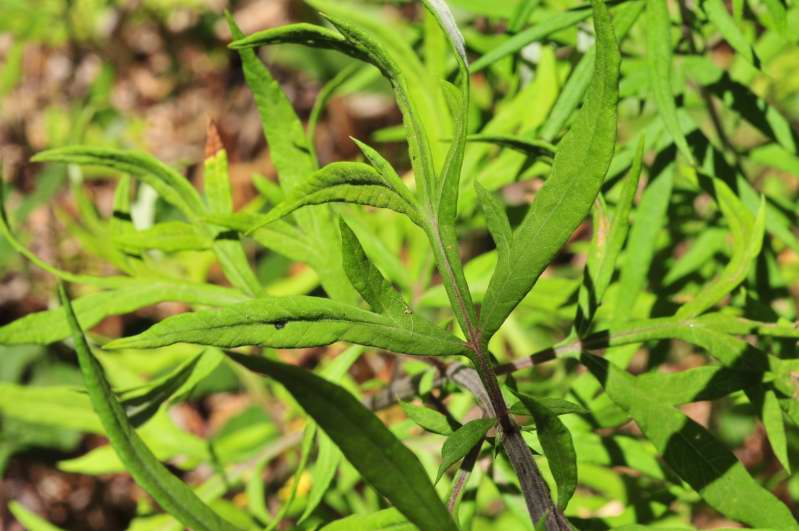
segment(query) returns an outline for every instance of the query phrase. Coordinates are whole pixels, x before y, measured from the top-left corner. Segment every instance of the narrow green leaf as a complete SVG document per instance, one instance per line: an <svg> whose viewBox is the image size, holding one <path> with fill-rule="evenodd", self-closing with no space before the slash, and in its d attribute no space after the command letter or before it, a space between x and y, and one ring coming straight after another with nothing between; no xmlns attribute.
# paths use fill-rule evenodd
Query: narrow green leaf
<svg viewBox="0 0 799 531"><path fill-rule="evenodd" d="M477 419L467 423L448 436L442 448L442 462L439 467L435 482L437 483L442 476L451 466L465 457L476 445L481 444L486 434L496 423L496 419L490 418Z"/></svg>
<svg viewBox="0 0 799 531"><path fill-rule="evenodd" d="M428 355L447 355L464 354L466 347L460 340L431 324L419 329L406 329L390 318L333 300L313 297L298 296L294 297L276 297L232 305L218 311L200 311L173 316L161 321L139 335L117 339L107 344L104 348L153 348L184 342L228 348L249 345L258 345L279 348L296 348L328 345L337 341L345 341L407 354Z"/></svg>
<svg viewBox="0 0 799 531"><path fill-rule="evenodd" d="M352 464L379 493L384 496L409 520L423 529L452 530L457 529L445 507L438 497L426 473L416 457L385 427L381 421L346 390L301 368L272 361L268 359L229 353L229 357L251 370L279 381L337 445Z"/></svg>
<svg viewBox="0 0 799 531"><path fill-rule="evenodd" d="M451 435L455 429L459 429L459 425L455 425L443 414L433 409L427 407L414 405L410 403L401 401L400 406L408 417L415 423L424 429L428 431L442 435Z"/></svg>
<svg viewBox="0 0 799 531"><path fill-rule="evenodd" d="M559 13L538 24L532 26L516 34L475 61L470 68L471 73L476 73L501 59L522 49L532 43L543 39L551 34L579 23L591 16L591 12L587 8L582 10Z"/></svg>
<svg viewBox="0 0 799 531"><path fill-rule="evenodd" d="M173 169L149 155L132 151L86 146L68 146L38 153L31 160L37 162L49 162L98 166L134 175L154 188L163 199L176 207L189 219L195 219L205 211L205 207L198 193L188 180Z"/></svg>
<svg viewBox="0 0 799 531"><path fill-rule="evenodd" d="M629 319L638 296L645 287L647 273L654 255L658 236L666 222L666 216L671 195L674 177L671 170L667 169L653 180L649 182L635 211L633 223L624 255L624 262L621 269L613 320Z"/></svg>
<svg viewBox="0 0 799 531"><path fill-rule="evenodd" d="M208 349L187 360L167 374L139 387L122 391L118 393L121 404L130 423L136 427L140 426L150 419L161 407L182 399L192 392L195 386L219 366L223 358L221 352L216 349Z"/></svg>
<svg viewBox="0 0 799 531"><path fill-rule="evenodd" d="M113 242L127 252L139 252L152 249L170 252L193 250L208 250L214 242L207 233L195 225L179 221L166 221L154 225L147 229L121 233L113 236Z"/></svg>
<svg viewBox="0 0 799 531"><path fill-rule="evenodd" d="M409 522L400 512L393 508L389 508L368 514L358 514L349 516L335 521L321 528L321 531L379 531L383 530L398 531L417 531L419 528Z"/></svg>
<svg viewBox="0 0 799 531"><path fill-rule="evenodd" d="M616 134L616 111L620 55L607 10L602 0L594 2L597 54L595 71L585 103L573 126L560 142L549 179L538 193L526 216L514 234L509 266L497 267L491 280L483 305L481 315L482 341L488 341L514 308L531 289L541 273L583 220L600 189L613 154Z"/></svg>
<svg viewBox="0 0 799 531"><path fill-rule="evenodd" d="M45 426L62 428L90 433L103 434L103 428L92 407L86 394L75 388L63 386L29 386L0 382L0 414L9 419L15 419ZM25 408L19 405L25 403Z"/></svg>
<svg viewBox="0 0 799 531"><path fill-rule="evenodd" d="M597 308L601 303L612 278L618 258L624 245L629 227L629 216L632 209L632 205L638 186L644 151L644 141L643 136L639 142L633 164L623 183L621 193L613 217L608 226L600 222L595 225L590 252L580 291L578 295L579 309L575 325L579 334L587 331Z"/></svg>
<svg viewBox="0 0 799 531"><path fill-rule="evenodd" d="M412 328L413 324L412 310L390 283L374 265L370 262L357 238L346 222L341 219L340 224L344 265L344 269L352 284L364 299L375 312L387 315L399 323L407 325L408 328Z"/></svg>
<svg viewBox="0 0 799 531"><path fill-rule="evenodd" d="M470 134L467 138L467 142L475 142L495 144L510 149L514 150L535 159L550 159L555 155L557 148L552 144L548 142L540 140L530 139L518 136L497 134Z"/></svg>
<svg viewBox="0 0 799 531"><path fill-rule="evenodd" d="M92 404L104 427L107 435L119 457L138 484L166 510L187 526L197 530L235 530L236 528L224 520L199 499L190 488L167 470L152 454L129 423L121 406L105 378L102 368L92 353L80 328L63 284L59 288L60 303L64 306L81 369Z"/></svg>
<svg viewBox="0 0 799 531"><path fill-rule="evenodd" d="M348 55L364 58L367 56L341 35L338 31L317 25L305 23L297 23L285 25L257 32L245 37L234 34L235 40L228 46L232 49L240 51L266 45L286 43L293 44L301 44L318 48L338 50Z"/></svg>
<svg viewBox="0 0 799 531"><path fill-rule="evenodd" d="M390 209L405 215L419 226L423 223L414 204L409 202L392 189L391 184L384 179L381 174L369 165L351 162L337 162L328 165L312 174L290 192L283 203L277 206L262 218L250 231L254 231L262 226L282 218L304 206L336 202L344 202Z"/></svg>
<svg viewBox="0 0 799 531"><path fill-rule="evenodd" d="M61 529L51 524L46 520L28 509L20 503L12 500L8 503L8 508L13 515L22 526L29 531L62 531Z"/></svg>
<svg viewBox="0 0 799 531"><path fill-rule="evenodd" d="M316 461L312 470L312 474L313 484L310 491L307 496L305 508L301 516L298 521L298 524L302 523L309 517L322 501L324 497L327 493L334 478L342 458L341 452L332 440L323 432L318 433L318 449Z"/></svg>
<svg viewBox="0 0 799 531"><path fill-rule="evenodd" d="M553 397L536 397L535 400L549 411L552 415L579 414L589 414L588 410L581 406L572 402L566 400ZM516 414L530 416L531 412L521 401L511 406L512 413ZM519 397L520 393L513 392Z"/></svg>
<svg viewBox="0 0 799 531"><path fill-rule="evenodd" d="M722 0L703 0L701 4L703 10L711 22L735 51L756 67L760 69L760 61L753 47L747 38L736 24L734 19L729 13L726 6Z"/></svg>
<svg viewBox="0 0 799 531"><path fill-rule="evenodd" d="M511 249L513 236L511 227L503 205L497 198L482 187L479 183L475 182L475 187L479 201L480 207L486 219L486 225L494 241L497 251L497 259L498 263L504 263L501 267L506 268L510 267Z"/></svg>
<svg viewBox="0 0 799 531"><path fill-rule="evenodd" d="M574 69L560 93L546 121L542 126L540 132L540 138L546 141L550 141L558 135L581 101L591 81L595 66L596 48L592 47L582 58ZM613 18L614 30L619 42L623 39L643 11L645 2L629 1L619 7Z"/></svg>
<svg viewBox="0 0 799 531"><path fill-rule="evenodd" d="M514 393L532 414L535 421L537 433L556 483L558 492L558 507L564 511L576 489L577 481L577 458L571 433L559 418L557 413L551 410L541 401L531 396L520 393Z"/></svg>
<svg viewBox="0 0 799 531"><path fill-rule="evenodd" d="M796 522L788 508L773 495L756 482L730 451L701 426L676 409L662 403L657 395L639 384L635 377L605 360L589 354L583 354L581 360L602 385L610 398L631 415L646 436L655 446L672 469L699 493L708 504L726 516L756 527L791 528Z"/></svg>
<svg viewBox="0 0 799 531"><path fill-rule="evenodd" d="M351 138L364 155L369 162L382 177L393 191L400 195L409 204L417 204L413 195L399 176L389 161L388 161L374 149L368 145L354 138Z"/></svg>
<svg viewBox="0 0 799 531"><path fill-rule="evenodd" d="M791 473L791 469L787 436L781 407L777 396L772 389L767 389L761 392L757 398L755 406L760 408L760 415L772 450L782 466L789 473Z"/></svg>
<svg viewBox="0 0 799 531"><path fill-rule="evenodd" d="M84 296L74 301L73 306L82 329L89 329L109 316L126 314L141 308L168 301L210 306L224 306L245 301L249 299L236 290L208 284L195 284L181 281L165 279L127 279L126 285L118 289L99 292ZM63 339L71 335L63 307L55 309L31 313L15 321L0 327L0 344L49 344Z"/></svg>
<svg viewBox="0 0 799 531"><path fill-rule="evenodd" d="M678 121L672 86L672 70L673 66L672 55L671 21L666 0L646 0L646 14L647 70L650 84L660 117L679 150L685 158L693 164L694 159Z"/></svg>
<svg viewBox="0 0 799 531"><path fill-rule="evenodd" d="M723 214L730 227L733 238L732 256L722 272L717 277L705 284L696 296L677 311L676 316L682 318L696 316L713 306L734 289L746 278L752 264L761 251L765 227L765 207L762 199L757 216L753 217L747 208L725 183L719 179L714 179L716 197Z"/></svg>

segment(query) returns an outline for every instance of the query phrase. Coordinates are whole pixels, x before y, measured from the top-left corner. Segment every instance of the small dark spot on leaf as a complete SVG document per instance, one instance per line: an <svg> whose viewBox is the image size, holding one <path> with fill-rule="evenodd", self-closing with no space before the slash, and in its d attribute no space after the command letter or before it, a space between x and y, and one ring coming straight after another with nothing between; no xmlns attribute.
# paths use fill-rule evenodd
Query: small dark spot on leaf
<svg viewBox="0 0 799 531"><path fill-rule="evenodd" d="M279 330L284 328L286 324L286 322L284 321L278 321L274 323L274 325L275 329Z"/></svg>

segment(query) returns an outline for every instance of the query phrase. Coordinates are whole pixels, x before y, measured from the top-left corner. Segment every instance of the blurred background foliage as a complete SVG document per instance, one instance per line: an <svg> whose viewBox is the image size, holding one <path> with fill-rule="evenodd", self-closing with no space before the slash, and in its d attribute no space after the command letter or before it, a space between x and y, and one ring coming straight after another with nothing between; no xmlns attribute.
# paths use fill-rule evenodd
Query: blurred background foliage
<svg viewBox="0 0 799 531"><path fill-rule="evenodd" d="M247 34L293 21L319 22L313 11L297 0L0 0L0 151L6 207L18 237L39 256L70 271L110 274L107 223L114 208L115 178L104 171L29 163L34 152L75 143L141 149L181 169L199 184L209 119L215 121L228 154L235 209L268 203L275 176L251 96L245 85L237 55L225 49L230 37L222 12L229 8ZM795 141L799 115L799 5L735 0L727 7L742 39L751 46L757 64L737 51L692 8L691 27L701 37L696 44L682 37L677 4L671 5L676 49L674 90L687 124L687 136L700 159L708 145L716 148L717 168L740 166L756 190L763 193L786 229L769 237L744 288L733 293L730 306L767 321L796 322L799 297L799 161ZM172 523L168 516L148 516L152 508L119 466L92 419L82 417L87 397L69 389L81 382L72 352L60 344L0 346L0 528L18 530L24 509L10 513L6 502L15 500L64 529L160 529ZM249 515L274 513L291 494L300 416L269 397L293 403L279 387L265 388L226 363L217 363L199 385L148 426L155 453L197 483L229 467L256 466L254 480L232 491L214 507L246 525ZM357 158L352 136L379 146L401 172L409 170L399 115L388 87L374 71L333 53L286 45L260 53L304 120L308 118L321 89L343 71L315 133L320 163ZM726 228L717 208L684 165L674 165L674 188L665 205L650 197L656 218L651 235L650 263L639 272L644 290L631 307L602 306L605 317L623 310L642 317L667 315L723 267L728 251ZM473 76L472 130L505 134L540 133L567 79L592 41L591 29L580 23L555 32ZM729 525L688 490L614 465L607 449L587 435L582 442L581 487L568 510L600 530L640 520L708 529ZM494 352L504 362L547 347L567 333L592 231L587 222L495 339ZM750 403L739 393L719 402L698 402L684 408L691 417L714 430L748 468L796 511L799 498L799 478L782 470ZM420 306L443 312L447 302L420 243L391 213L353 214L352 219L378 233L369 253L381 256L380 268ZM566 0L450 0L474 58L490 51L516 33L576 5ZM645 131L649 148L663 144L644 67L646 24L640 19L623 42L619 145L628 163L635 139ZM501 194L517 221L549 167L513 151L475 144L468 150L465 173ZM5 240L0 240L0 325L53 306L54 280L19 256ZM156 357L127 352L101 358L117 388L134 388L176 369L199 353L195 347L167 348ZM247 248L261 282L275 293L304 293L319 290L316 274L279 254L252 245ZM369 353L356 361L346 380L365 394L400 375L432 375L430 364ZM422 38L430 23L416 3L372 1L363 7L421 52L436 57ZM491 269L490 242L471 198L462 205L463 251L472 288L484 287ZM475 529L524 529L526 514L486 481L477 489ZM344 464L322 510L326 515L373 511L381 505L373 491L355 489L359 476ZM660 341L630 355L634 372L661 366L673 371L700 365L705 359L685 343ZM151 257L152 263L182 279L222 282L222 273L208 252L186 251ZM92 333L111 338L139 331L159 319L188 309L184 303L162 303L125 315L105 318ZM543 394L563 394L579 378L568 363L540 368L531 386ZM138 227L178 216L143 186L133 200L132 217ZM429 450L441 442L433 435L419 436L399 408L381 414L416 449ZM301 515L310 489L308 473L300 476L289 518ZM287 358L313 368L329 355L321 349L306 349ZM664 147L648 154L650 181L667 163ZM799 454L799 431L791 427L786 435L791 457ZM472 405L463 396L454 396L451 411L465 414ZM773 349L795 358L796 343L773 341ZM632 447L641 461L651 458L651 446ZM627 166L616 162L607 180L613 182ZM628 305L613 285L606 299ZM13 410L22 400L34 405L22 412ZM431 464L434 451L419 452ZM765 105L781 117L771 121Z"/></svg>

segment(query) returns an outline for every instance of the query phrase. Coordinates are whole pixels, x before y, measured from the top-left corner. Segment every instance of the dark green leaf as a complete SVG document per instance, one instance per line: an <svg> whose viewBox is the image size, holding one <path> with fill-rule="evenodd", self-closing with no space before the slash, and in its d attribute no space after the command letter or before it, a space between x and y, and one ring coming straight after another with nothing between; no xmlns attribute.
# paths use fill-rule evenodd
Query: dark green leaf
<svg viewBox="0 0 799 531"><path fill-rule="evenodd" d="M229 353L234 360L251 370L268 376L280 382L337 445L361 474L380 494L384 496L406 517L422 529L453 530L457 529L449 514L433 488L426 473L416 457L393 435L373 413L368 410L346 390L303 369L261 358Z"/></svg>

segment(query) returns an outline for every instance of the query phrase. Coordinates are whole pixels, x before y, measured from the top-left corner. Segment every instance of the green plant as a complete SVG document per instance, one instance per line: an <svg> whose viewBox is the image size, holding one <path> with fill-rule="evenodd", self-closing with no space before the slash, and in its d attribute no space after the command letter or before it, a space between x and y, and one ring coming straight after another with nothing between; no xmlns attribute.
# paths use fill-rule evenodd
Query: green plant
<svg viewBox="0 0 799 531"><path fill-rule="evenodd" d="M191 529L273 528L289 515L316 446L312 485L301 514L291 514L299 527L458 529L474 521L478 496L463 496L474 473L516 513L530 514L507 525L554 529L686 524L686 507L700 502L731 519L754 527L788 529L797 524L789 508L749 473L724 442L677 407L696 401L726 400L753 406L788 481L798 422L795 304L781 302L780 287L790 282L774 259L775 247L796 250L795 212L757 191L745 177L751 163L729 139L712 95L734 98L733 108L769 138L758 147L793 168L794 135L782 114L711 63L696 48L688 9L680 3L686 41L685 76L697 76L695 93L683 92L684 109L676 105L671 78L674 61L668 5L658 0L624 2L609 10L602 0L533 24L509 37L469 66L465 46L479 51L480 40L469 30L466 43L444 1L425 0L424 65L402 37L350 5L312 0L327 24L299 23L244 36L229 17L231 32L259 112L280 185L258 180L261 198L233 213L225 149L210 135L202 196L179 172L142 153L74 145L39 153L35 161L104 167L120 173L113 218L99 221L85 240L122 275L100 276L68 273L38 259L15 238L3 213L0 230L17 250L64 281L94 288L71 303L62 285L60 308L29 315L0 328L0 344L47 344L71 337L89 397L64 386L51 395L4 383L0 411L11 417L107 435L120 463L166 512ZM317 163L312 126L306 131L279 85L256 56L254 47L287 42L334 50L373 67L388 81L402 114L413 178L403 178L377 150L355 139L366 162ZM167 407L188 397L222 367L232 368L256 400L264 391L256 373L282 385L272 391L307 414L304 432L289 441L301 445L288 498L275 516L265 508L261 471L275 454L269 436L254 432L255 445L220 436L206 445L170 424ZM363 400L346 373L364 350L354 346L313 372L278 360L271 349L325 347L340 342L434 360L433 367ZM595 44L578 62L559 94L554 51L542 53L535 83L519 88L519 67L511 56L533 41L557 36L593 15ZM180 301L197 308L154 324L142 333L117 339L93 338L101 348L93 351L83 333L107 317L164 301ZM368 512L337 519L318 509L344 462L392 506L373 499ZM249 240L311 268L310 278L265 287L249 263L244 244ZM407 417L429 432L445 436L440 465L401 442L408 429L385 425L373 412L399 400ZM182 220L168 219L136 231L130 220L130 175L153 188ZM701 6L709 24L696 30L719 32L743 61L759 65L758 56L735 19L720 2ZM150 351L180 361L141 386L126 385L118 353ZM485 70L512 95L492 119L473 124L480 88L470 87L470 74ZM512 181L542 176L547 178L527 210L510 209L492 193ZM697 347L714 361L671 373L656 370L673 339ZM170 473L159 461L187 455L187 468L208 461L216 472L194 489ZM626 504L617 515L584 518L571 507L592 508L591 495L578 493L578 484ZM464 232L485 227L493 242L490 250L464 264L461 254ZM645 46L644 57L626 71L619 44L642 16L646 27L635 39ZM309 121L316 124L328 99L356 70L346 70L322 92ZM108 453L68 465L80 471L116 469ZM777 2L764 3L776 35L784 38L785 7ZM566 245L586 258L583 269L553 265ZM536 3L522 1L508 17L511 28L522 29ZM207 263L218 261L230 288L205 282ZM590 212L593 216L591 244L569 241ZM224 494L246 485L247 512L225 503ZM622 109L618 99L647 101L651 93L656 113ZM525 378L526 368L560 359L547 378ZM709 139L688 111L707 113L716 136ZM641 344L649 345L645 370L628 371ZM431 390L449 391L462 415L454 415ZM527 122L527 105L545 95L549 106ZM523 328L557 330L541 342L519 332ZM634 468L626 490L613 470L614 465ZM543 343L531 356L509 358L507 344L515 350ZM643 168L650 178L637 206L633 207ZM418 395L436 405L439 411L404 402ZM471 403L479 405L482 419L462 419ZM698 198L710 200L695 222L692 204ZM733 240L728 258L717 260L728 233ZM679 257L672 251L687 239L694 243ZM59 416L52 408L65 401L75 405ZM350 513L356 501L330 500ZM622 429L633 419L644 437ZM327 297L306 295L318 282ZM620 113L633 124L617 132ZM16 399L31 406L21 413L12 406ZM475 467L481 459L490 462L489 474ZM663 275L647 292L648 275ZM393 211L363 213L356 205ZM446 472L461 463L452 481ZM193 281L177 279L187 270Z"/></svg>

